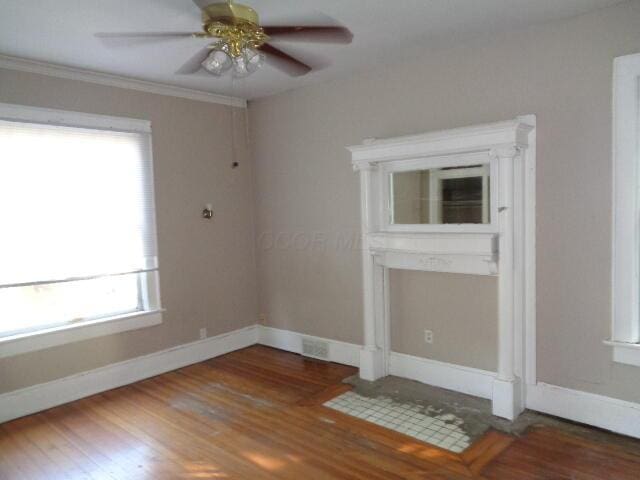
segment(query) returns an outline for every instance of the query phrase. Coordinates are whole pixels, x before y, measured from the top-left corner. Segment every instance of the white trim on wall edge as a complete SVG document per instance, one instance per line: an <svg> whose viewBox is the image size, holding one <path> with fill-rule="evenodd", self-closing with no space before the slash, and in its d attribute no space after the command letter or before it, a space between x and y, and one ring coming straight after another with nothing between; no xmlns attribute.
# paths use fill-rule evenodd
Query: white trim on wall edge
<svg viewBox="0 0 640 480"><path fill-rule="evenodd" d="M291 352L300 354L302 350L302 339L306 338L319 341L327 342L329 345L329 361L352 366L359 367L360 352L363 346L304 334L296 332L264 326L260 326L258 343L267 346Z"/></svg>
<svg viewBox="0 0 640 480"><path fill-rule="evenodd" d="M617 342L608 340L603 343L614 348L613 349L613 358L614 362L636 366L640 366L640 344L636 343L631 343Z"/></svg>
<svg viewBox="0 0 640 480"><path fill-rule="evenodd" d="M0 68L44 75L60 78L82 81L90 83L176 97L205 102L232 106L246 109L247 101L241 98L222 95L204 91L170 85L88 70L26 59L4 55L0 55Z"/></svg>
<svg viewBox="0 0 640 480"><path fill-rule="evenodd" d="M256 325L150 354L56 380L7 393L0 395L0 423L44 410L92 395L139 381L253 345L258 341L258 329Z"/></svg>
<svg viewBox="0 0 640 480"><path fill-rule="evenodd" d="M640 404L621 400L614 398L542 383L535 385L527 385L526 408L577 422L605 429L617 433L633 437L640 438Z"/></svg>
<svg viewBox="0 0 640 480"><path fill-rule="evenodd" d="M0 359L34 351L40 350L83 340L155 326L162 323L162 313L164 309L149 311L137 312L111 317L103 318L77 323L71 323L33 332L29 332L11 337L0 338Z"/></svg>
<svg viewBox="0 0 640 480"><path fill-rule="evenodd" d="M491 400L493 396L493 385L496 373L474 368L446 363L438 361L390 351L389 362L389 374L413 380L430 385Z"/></svg>

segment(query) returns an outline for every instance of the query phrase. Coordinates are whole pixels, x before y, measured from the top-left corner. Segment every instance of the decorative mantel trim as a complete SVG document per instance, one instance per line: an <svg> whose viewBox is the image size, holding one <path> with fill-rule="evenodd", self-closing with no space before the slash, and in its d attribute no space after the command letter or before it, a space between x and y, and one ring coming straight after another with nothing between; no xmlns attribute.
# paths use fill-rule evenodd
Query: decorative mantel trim
<svg viewBox="0 0 640 480"><path fill-rule="evenodd" d="M378 163L413 158L417 156L431 156L448 155L493 149L503 147L527 147L529 133L536 127L529 123L531 116L527 116L508 121L463 128L432 132L424 134L382 139L369 138L360 145L347 147L352 154L352 161L354 169L375 168Z"/></svg>
<svg viewBox="0 0 640 480"><path fill-rule="evenodd" d="M508 121L431 133L386 139L367 139L360 145L348 147L352 155L352 166L360 174L363 258L364 344L360 360L360 376L367 380L375 380L389 374L390 343L389 268L482 275L499 275L498 368L492 388L493 414L513 420L525 407L525 384L535 383L535 229L535 116L527 116ZM392 172L475 165L479 163L490 166L492 191L490 223L479 225L391 225L387 219L390 206L389 177Z"/></svg>
<svg viewBox="0 0 640 480"><path fill-rule="evenodd" d="M424 234L400 233L373 233L368 235L368 248L375 257L376 264L388 268L451 273L462 273L478 275L497 275L497 235L492 233L480 234L448 234L444 233Z"/></svg>

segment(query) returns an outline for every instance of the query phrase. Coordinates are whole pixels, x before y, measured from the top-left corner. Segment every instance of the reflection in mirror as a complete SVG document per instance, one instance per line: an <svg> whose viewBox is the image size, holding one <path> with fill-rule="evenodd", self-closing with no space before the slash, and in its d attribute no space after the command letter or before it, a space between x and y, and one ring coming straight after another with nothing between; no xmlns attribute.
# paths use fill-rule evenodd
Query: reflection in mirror
<svg viewBox="0 0 640 480"><path fill-rule="evenodd" d="M391 224L490 224L490 182L489 165L476 165L472 166L441 168L392 173L390 177L391 201Z"/></svg>

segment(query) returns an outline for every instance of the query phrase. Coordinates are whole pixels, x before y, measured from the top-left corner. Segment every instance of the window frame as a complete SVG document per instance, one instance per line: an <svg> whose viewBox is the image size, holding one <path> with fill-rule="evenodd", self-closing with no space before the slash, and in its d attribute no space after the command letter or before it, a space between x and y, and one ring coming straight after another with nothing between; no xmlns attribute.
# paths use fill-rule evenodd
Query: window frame
<svg viewBox="0 0 640 480"><path fill-rule="evenodd" d="M0 358L7 357L89 339L153 326L161 324L164 310L161 304L159 274L158 269L140 274L139 281L140 293L145 309L123 314L85 320L81 322L69 323L8 336L0 337ZM152 197L154 234L157 238L155 226L155 198L153 190L153 162L151 128L151 121L145 120L110 116L0 103L0 119L35 124L49 125L146 134L149 138L149 146L151 158L151 193Z"/></svg>
<svg viewBox="0 0 640 480"><path fill-rule="evenodd" d="M613 176L612 305L612 324L611 339L604 342L613 347L613 358L615 362L640 366L640 202L638 191L640 187L640 102L640 54L617 57L614 61L613 86L613 130L612 134Z"/></svg>

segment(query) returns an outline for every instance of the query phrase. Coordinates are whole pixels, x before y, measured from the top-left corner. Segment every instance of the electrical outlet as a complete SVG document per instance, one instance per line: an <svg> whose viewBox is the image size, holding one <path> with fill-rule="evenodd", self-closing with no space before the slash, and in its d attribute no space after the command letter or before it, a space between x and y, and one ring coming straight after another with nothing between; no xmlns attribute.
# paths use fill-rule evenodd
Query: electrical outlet
<svg viewBox="0 0 640 480"><path fill-rule="evenodd" d="M200 339L206 339L207 337L207 328L201 328L199 332Z"/></svg>
<svg viewBox="0 0 640 480"><path fill-rule="evenodd" d="M424 333L424 337L425 343L429 344L433 344L434 340L434 336L433 331L429 330L425 330Z"/></svg>

